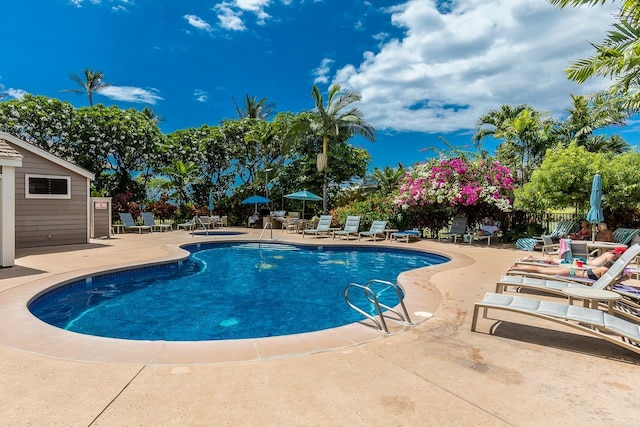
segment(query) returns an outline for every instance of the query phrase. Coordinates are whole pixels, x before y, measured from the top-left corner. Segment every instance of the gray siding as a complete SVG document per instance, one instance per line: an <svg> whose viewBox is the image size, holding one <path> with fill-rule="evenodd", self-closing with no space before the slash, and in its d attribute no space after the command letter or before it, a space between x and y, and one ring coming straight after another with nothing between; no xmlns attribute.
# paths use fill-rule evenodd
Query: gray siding
<svg viewBox="0 0 640 427"><path fill-rule="evenodd" d="M111 203L107 201L107 209L95 209L95 202L92 198L91 203L92 214L93 216L92 221L91 238L110 237L111 233L111 220L110 222L111 214Z"/></svg>
<svg viewBox="0 0 640 427"><path fill-rule="evenodd" d="M15 214L16 232L16 248L22 248L57 245L87 243L87 206L88 202L87 191L87 178L77 174L50 161L18 147L12 146L24 156L22 168L16 168L16 210ZM34 174L67 176L71 177L71 199L25 199L25 174Z"/></svg>

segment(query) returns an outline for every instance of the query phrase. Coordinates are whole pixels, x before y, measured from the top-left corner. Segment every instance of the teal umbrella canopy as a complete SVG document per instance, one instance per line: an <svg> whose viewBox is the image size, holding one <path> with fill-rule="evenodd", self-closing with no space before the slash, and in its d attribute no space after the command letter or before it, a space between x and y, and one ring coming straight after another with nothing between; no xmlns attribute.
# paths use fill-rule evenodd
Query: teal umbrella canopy
<svg viewBox="0 0 640 427"><path fill-rule="evenodd" d="M241 201L241 204L255 204L254 211L257 212L257 205L260 204L264 204L269 203L272 201L262 196L257 195L253 195Z"/></svg>
<svg viewBox="0 0 640 427"><path fill-rule="evenodd" d="M242 201L241 200L241 204L260 204L269 203L272 201L262 196L256 195L247 198Z"/></svg>
<svg viewBox="0 0 640 427"><path fill-rule="evenodd" d="M602 180L601 175L597 173L593 179L591 192L590 197L590 209L587 215L586 219L589 223L596 224L603 221L604 219L603 213L601 205L602 193ZM595 227L594 225L592 235L592 240L595 240Z"/></svg>
<svg viewBox="0 0 640 427"><path fill-rule="evenodd" d="M302 190L297 192L286 195L284 197L291 199L297 200L310 201L318 201L322 200L322 197L316 195L306 190Z"/></svg>
<svg viewBox="0 0 640 427"><path fill-rule="evenodd" d="M322 197L316 195L310 192L305 189L305 190L300 191L286 195L284 197L295 200L302 200L303 202L302 218L304 218L305 209L305 205L306 201L318 201L323 200Z"/></svg>

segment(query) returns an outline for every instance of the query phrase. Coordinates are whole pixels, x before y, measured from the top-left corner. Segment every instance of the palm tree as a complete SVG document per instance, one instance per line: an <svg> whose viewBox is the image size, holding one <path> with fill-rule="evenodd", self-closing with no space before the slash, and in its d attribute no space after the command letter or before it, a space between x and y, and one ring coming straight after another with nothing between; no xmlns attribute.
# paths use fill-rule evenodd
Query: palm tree
<svg viewBox="0 0 640 427"><path fill-rule="evenodd" d="M370 141L375 141L375 130L370 124L366 122L361 111L354 107L350 107L347 111L342 111L353 103L361 100L360 93L353 91L346 91L342 94L339 84L334 84L329 88L326 106L324 102L323 97L315 84L312 89L312 95L315 105L315 109L312 113L315 117L316 123L312 124L311 128L316 130L322 139L323 152L317 156L317 168L319 172L324 172L323 185L323 212L327 214L327 175L326 170L330 140L348 139L355 135L359 135Z"/></svg>
<svg viewBox="0 0 640 427"><path fill-rule="evenodd" d="M608 32L607 37L602 44L591 43L596 50L595 56L573 62L567 71L568 78L582 84L591 77L598 76L615 79L610 91L624 98L625 109L636 110L640 109L640 94L637 90L640 74L640 52L637 48L640 44L640 29L638 25L640 21L640 3L636 0L621 0L619 12L617 16L620 22L613 25L614 30ZM551 4L563 8L567 6L580 6L584 5L593 6L600 4L604 4L607 0L549 0Z"/></svg>
<svg viewBox="0 0 640 427"><path fill-rule="evenodd" d="M74 73L70 73L70 79L78 84L83 89L66 89L61 92L69 92L78 94L82 94L86 93L88 95L89 105L93 107L93 94L99 90L112 85L103 81L104 76L102 72L91 69L84 69L84 81L81 77Z"/></svg>
<svg viewBox="0 0 640 427"><path fill-rule="evenodd" d="M560 140L567 146L573 140L591 152L608 151L618 154L628 150L629 146L621 137L605 137L601 135L593 135L596 130L613 126L624 126L628 115L621 110L619 99L611 98L608 93L600 93L590 98L580 95L571 95L572 107L566 110L570 114L565 121L559 124L556 133Z"/></svg>
<svg viewBox="0 0 640 427"><path fill-rule="evenodd" d="M392 168L386 165L384 169L374 168L372 175L373 180L377 183L378 189L381 194L386 196L392 193L399 185L399 180L405 176L406 172L402 164L398 164L398 168Z"/></svg>
<svg viewBox="0 0 640 427"><path fill-rule="evenodd" d="M188 190L197 179L199 170L198 166L192 162L184 162L173 158L172 165L162 168L161 172L169 178L163 185L164 189L172 191L172 197L176 199L178 206L180 206L188 200L189 196Z"/></svg>
<svg viewBox="0 0 640 427"><path fill-rule="evenodd" d="M243 108L240 107L234 99L237 114L239 118L252 118L261 120L265 120L268 116L272 114L275 108L275 104L267 103L266 97L258 100L256 96L251 97L247 94L245 97L245 104Z"/></svg>
<svg viewBox="0 0 640 427"><path fill-rule="evenodd" d="M521 105L514 107L503 105L500 110L492 110L478 119L476 126L476 133L472 139L478 142L488 136L504 141L497 149L504 154L509 154L502 159L517 159L517 163L505 164L508 166L513 167L520 171L523 182L527 182L529 174L534 167L541 162L550 142L550 138L553 120L544 118L544 114L537 112L527 105Z"/></svg>
<svg viewBox="0 0 640 427"><path fill-rule="evenodd" d="M476 123L476 132L471 139L474 141L480 141L488 136L496 137L496 133L499 134L506 127L509 122L514 120L521 112L532 107L524 104L514 107L507 105L502 105L500 110L491 110L479 118Z"/></svg>
<svg viewBox="0 0 640 427"><path fill-rule="evenodd" d="M157 114L151 107L147 106L145 106L141 111L141 113L150 119L153 123L157 125L158 124L165 121L165 119Z"/></svg>

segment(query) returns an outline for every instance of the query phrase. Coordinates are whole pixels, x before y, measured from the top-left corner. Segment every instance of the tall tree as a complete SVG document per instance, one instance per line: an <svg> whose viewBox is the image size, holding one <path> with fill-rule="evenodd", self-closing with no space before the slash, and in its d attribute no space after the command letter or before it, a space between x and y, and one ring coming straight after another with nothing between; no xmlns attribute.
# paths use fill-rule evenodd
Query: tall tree
<svg viewBox="0 0 640 427"><path fill-rule="evenodd" d="M98 90L112 85L103 81L104 76L101 71L95 71L91 68L89 69L84 69L84 79L74 73L70 73L70 79L83 89L74 88L62 90L62 92L69 92L79 94L87 94L90 106L93 106L93 93L94 95Z"/></svg>
<svg viewBox="0 0 640 427"><path fill-rule="evenodd" d="M406 172L402 164L398 164L398 168L393 168L386 166L382 169L375 167L372 174L372 178L377 183L379 194L388 195L394 192L399 186L400 180L405 176Z"/></svg>
<svg viewBox="0 0 640 427"><path fill-rule="evenodd" d="M250 118L264 120L268 118L273 112L275 108L275 104L268 103L266 98L257 99L257 96L250 97L247 93L245 96L245 104L241 108L234 99L237 114L239 118Z"/></svg>
<svg viewBox="0 0 640 427"><path fill-rule="evenodd" d="M640 29L638 25L640 21L640 3L636 0L621 0L618 16L619 22L613 25L614 29L610 31L602 44L591 43L597 52L594 56L573 62L566 71L569 78L579 83L583 83L590 78L596 76L611 78L615 80L611 88L612 97L623 97L625 109L636 111L640 109L640 93L638 89L640 74ZM549 0L550 3L561 8L568 6L576 7L584 5L589 6L601 5L607 3L607 0Z"/></svg>
<svg viewBox="0 0 640 427"><path fill-rule="evenodd" d="M580 95L571 95L572 107L566 110L569 114L567 118L557 126L555 133L565 146L572 141L592 152L609 151L619 154L627 150L629 146L620 136L615 136L594 135L595 130L612 126L625 126L627 114L622 111L618 104L614 103L606 94L597 94L590 98Z"/></svg>
<svg viewBox="0 0 640 427"><path fill-rule="evenodd" d="M296 128L304 128L306 132L318 136L322 142L322 153L317 155L317 168L319 172L323 172L323 212L327 213L327 175L329 144L347 140L356 134L370 141L375 141L375 129L365 120L362 111L350 105L361 100L361 94L354 91L341 92L341 87L335 83L329 88L326 105L318 87L314 85L312 89L312 97L315 104L315 108L310 115L302 115L303 121L299 122Z"/></svg>
<svg viewBox="0 0 640 427"><path fill-rule="evenodd" d="M197 181L199 172L198 166L194 163L190 162L184 162L178 159L173 159L171 165L165 167L160 171L169 178L164 185L164 188L170 191L170 197L174 198L179 206L187 202L189 199L191 191L191 185Z"/></svg>
<svg viewBox="0 0 640 427"><path fill-rule="evenodd" d="M488 136L503 141L497 149L498 157L503 164L520 173L522 181L526 182L534 167L540 164L546 150L552 142L550 138L554 122L527 105L521 105L514 107L503 105L500 110L492 110L478 119L476 126L476 133L473 137L474 141L479 141Z"/></svg>
<svg viewBox="0 0 640 427"><path fill-rule="evenodd" d="M145 106L141 111L141 113L149 118L153 123L157 125L160 123L165 121L165 119L157 114L151 107L147 106Z"/></svg>

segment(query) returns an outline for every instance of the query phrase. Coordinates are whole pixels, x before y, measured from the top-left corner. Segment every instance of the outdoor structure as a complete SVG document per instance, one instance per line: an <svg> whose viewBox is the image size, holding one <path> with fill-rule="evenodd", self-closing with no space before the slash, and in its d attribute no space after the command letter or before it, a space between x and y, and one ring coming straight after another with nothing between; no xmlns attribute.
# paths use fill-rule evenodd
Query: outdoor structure
<svg viewBox="0 0 640 427"><path fill-rule="evenodd" d="M90 226L90 238L111 237L112 232L111 228L112 220L112 197L94 197L89 200L91 205L90 216L91 223Z"/></svg>
<svg viewBox="0 0 640 427"><path fill-rule="evenodd" d="M0 132L2 177L2 186L0 197L2 201L0 220L2 235L1 261L3 267L13 265L15 249L20 248L87 243L90 237L90 183L94 178L93 174L48 152L7 133Z"/></svg>
<svg viewBox="0 0 640 427"><path fill-rule="evenodd" d="M7 143L0 138L0 235L1 239L0 248L0 267L6 267L14 265L15 251L15 169L22 167L22 160L23 156L15 150Z"/></svg>

